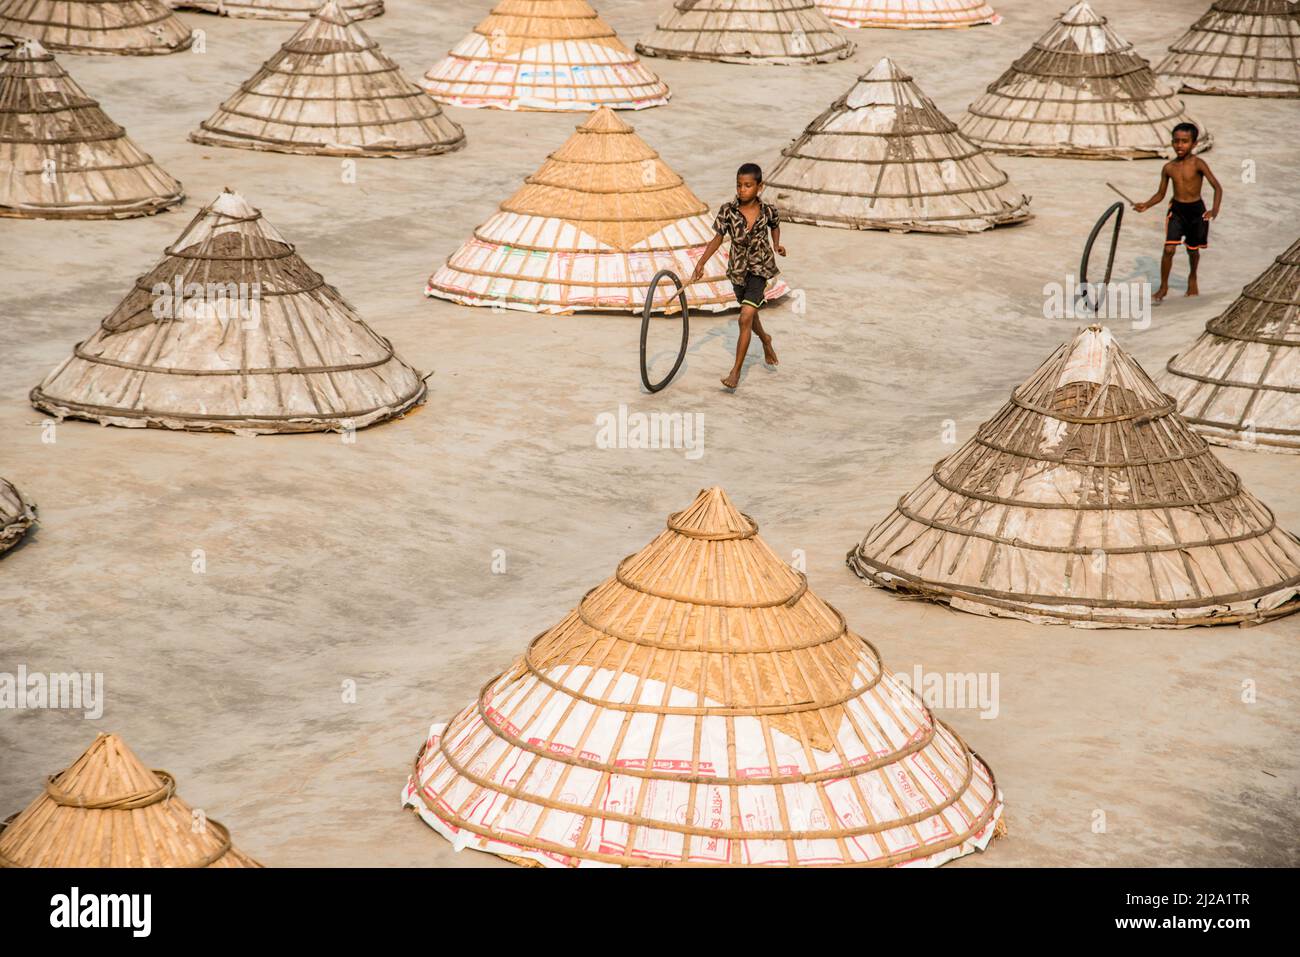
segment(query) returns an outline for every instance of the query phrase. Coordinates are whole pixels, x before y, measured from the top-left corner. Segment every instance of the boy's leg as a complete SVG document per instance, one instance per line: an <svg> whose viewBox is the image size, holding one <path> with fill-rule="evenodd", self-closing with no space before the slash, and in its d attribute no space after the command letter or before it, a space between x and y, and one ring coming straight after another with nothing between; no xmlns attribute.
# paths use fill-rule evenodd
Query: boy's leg
<svg viewBox="0 0 1300 957"><path fill-rule="evenodd" d="M759 314L756 311L753 324L753 331L759 338L764 350L764 360L766 364L774 366L778 364L779 360L773 347L771 335L766 332L762 324Z"/></svg>
<svg viewBox="0 0 1300 957"><path fill-rule="evenodd" d="M1162 256L1160 272L1160 286L1152 297L1154 301L1162 301L1168 293L1168 282L1177 245L1166 244Z"/></svg>
<svg viewBox="0 0 1300 957"><path fill-rule="evenodd" d="M757 316L757 310L752 306L747 304L742 306L739 318L739 334L737 346L735 363L729 375L720 381L725 387L734 389L738 386L741 370L751 341L753 324Z"/></svg>
<svg viewBox="0 0 1300 957"><path fill-rule="evenodd" d="M1188 287L1185 295L1190 296L1195 296L1199 294L1197 282L1197 271L1199 263L1200 250L1196 249L1188 248L1189 268Z"/></svg>

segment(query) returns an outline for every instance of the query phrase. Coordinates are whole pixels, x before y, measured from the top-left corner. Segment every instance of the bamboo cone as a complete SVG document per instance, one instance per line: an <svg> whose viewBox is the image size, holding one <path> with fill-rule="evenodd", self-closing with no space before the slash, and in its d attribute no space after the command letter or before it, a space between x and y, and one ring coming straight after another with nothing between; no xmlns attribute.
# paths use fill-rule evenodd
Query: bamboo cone
<svg viewBox="0 0 1300 957"><path fill-rule="evenodd" d="M8 481L0 478L0 555L14 547L27 532L37 521L35 507Z"/></svg>
<svg viewBox="0 0 1300 957"><path fill-rule="evenodd" d="M1028 198L1009 187L1009 179L977 145L973 145L897 65L885 57L813 122L793 144L782 151L782 160L767 178L767 191L783 220L829 226L956 233L976 232L1031 218Z"/></svg>
<svg viewBox="0 0 1300 957"><path fill-rule="evenodd" d="M832 25L810 0L675 0L674 7L663 16L652 33L636 45L636 50L644 55L745 64L763 63L790 64L824 63L851 56L855 45L837 33Z"/></svg>
<svg viewBox="0 0 1300 957"><path fill-rule="evenodd" d="M817 0L818 7L834 22L842 26L853 28L933 29L944 28L963 28L979 25L1001 23L1001 17L984 0Z"/></svg>
<svg viewBox="0 0 1300 957"><path fill-rule="evenodd" d="M1172 155L1171 136L1175 124L1193 121L1173 89L1158 79L1129 42L1122 40L1084 0L1075 4L971 106L958 125L965 136L986 149L1012 154L1097 159L1153 158ZM1214 141L1203 125L1197 123L1201 133L1195 152L1207 151Z"/></svg>
<svg viewBox="0 0 1300 957"><path fill-rule="evenodd" d="M1240 296L1221 314L1208 322L1205 331L1187 351L1171 358L1160 383L1178 403L1180 414L1210 442L1244 449L1300 453L1300 239L1243 290Z"/></svg>
<svg viewBox="0 0 1300 957"><path fill-rule="evenodd" d="M704 247L714 236L708 208L640 137L610 109L602 108L577 127L577 132L540 167L429 279L425 294L465 304L556 314L596 310L640 313L652 278L661 269L673 269L685 282ZM726 252L720 251L702 282L686 286L689 308L717 312L737 306L726 274ZM655 304L658 310L672 312L679 307L668 283L663 284ZM790 291L779 277L769 283L767 298L772 301Z"/></svg>
<svg viewBox="0 0 1300 957"><path fill-rule="evenodd" d="M154 214L179 205L183 199L182 185L159 167L88 97L37 40L22 40L0 58L0 217L56 219L124 218Z"/></svg>
<svg viewBox="0 0 1300 957"><path fill-rule="evenodd" d="M189 138L206 145L325 155L405 157L433 155L459 149L465 142L463 129L446 117L435 102L402 74L400 69L359 26L353 22L335 0L329 0L273 56Z"/></svg>
<svg viewBox="0 0 1300 957"><path fill-rule="evenodd" d="M228 829L194 809L175 794L175 780L165 771L150 771L116 734L100 734L70 767L48 779L44 792L23 811L0 826L0 867L192 867L239 868L262 866L231 845Z"/></svg>
<svg viewBox="0 0 1300 957"><path fill-rule="evenodd" d="M425 399L424 379L396 356L390 343L367 326L340 294L298 256L294 248L239 195L227 191L201 210L180 237L84 343L31 392L32 404L54 416L86 419L108 425L251 433L355 430L403 414Z"/></svg>
<svg viewBox="0 0 1300 957"><path fill-rule="evenodd" d="M805 577L781 561L720 488L706 489L645 548L620 562L614 576L590 591L562 622L537 637L509 670L488 682L479 699L446 724L434 724L403 794L405 803L452 843L551 866L620 865L756 866L833 865L936 865L987 846L1002 814L1002 797L987 766L882 664L874 647L848 630L843 616L809 591Z"/></svg>
<svg viewBox="0 0 1300 957"><path fill-rule="evenodd" d="M1300 4L1289 0L1218 0L1185 34L1169 47L1169 54L1156 66L1156 72L1190 93L1266 97L1300 97Z"/></svg>
<svg viewBox="0 0 1300 957"><path fill-rule="evenodd" d="M1163 394L1104 328L1093 326L1061 346L959 450L947 458L848 554L849 567L873 584L914 594L980 614L1089 627L1172 628L1264 620L1300 611L1300 539L1278 527L1271 511L1249 493L1175 410L1173 399Z"/></svg>
<svg viewBox="0 0 1300 957"><path fill-rule="evenodd" d="M425 74L423 86L438 101L464 107L521 110L589 111L600 108L642 109L666 104L670 95L667 86L645 66L585 0L500 0L489 15L441 61Z"/></svg>
<svg viewBox="0 0 1300 957"><path fill-rule="evenodd" d="M173 53L189 49L193 39L190 28L174 14L162 0L0 0L0 34L38 40L48 50L86 55L153 55Z"/></svg>
<svg viewBox="0 0 1300 957"><path fill-rule="evenodd" d="M168 0L174 9L188 9L237 18L302 21L311 19L321 5L321 0ZM384 0L341 0L340 7L352 21L376 17L384 13Z"/></svg>

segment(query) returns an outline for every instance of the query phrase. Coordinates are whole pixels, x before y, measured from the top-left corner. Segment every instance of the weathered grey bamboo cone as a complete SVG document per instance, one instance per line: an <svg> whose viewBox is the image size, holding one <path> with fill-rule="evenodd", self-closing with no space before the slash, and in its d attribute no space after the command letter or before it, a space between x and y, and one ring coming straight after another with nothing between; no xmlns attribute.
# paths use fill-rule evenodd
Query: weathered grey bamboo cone
<svg viewBox="0 0 1300 957"><path fill-rule="evenodd" d="M37 521L35 507L8 481L0 478L0 555L16 545Z"/></svg>
<svg viewBox="0 0 1300 957"><path fill-rule="evenodd" d="M395 355L392 345L363 322L349 303L299 257L294 248L240 196L228 191L202 209L160 261L101 323L99 328L31 392L33 405L56 416L86 419L108 425L249 433L350 431L404 414L426 398L424 379Z"/></svg>
<svg viewBox="0 0 1300 957"><path fill-rule="evenodd" d="M49 50L87 55L152 55L173 53L189 49L193 39L190 28L161 0L0 0L0 34L37 40Z"/></svg>
<svg viewBox="0 0 1300 957"><path fill-rule="evenodd" d="M0 217L55 219L97 219L134 217L158 213L182 203L182 185L154 163L67 74L37 40L21 40L0 58L0 181Z"/></svg>
<svg viewBox="0 0 1300 957"><path fill-rule="evenodd" d="M795 142L782 151L782 159L766 178L766 194L785 220L828 226L951 233L975 232L1030 219L1029 198L1011 188L1007 175L980 148L965 138L956 127L894 62L885 57L813 122Z"/></svg>
<svg viewBox="0 0 1300 957"><path fill-rule="evenodd" d="M1085 0L1079 0L1050 29L972 104L958 124L963 134L985 149L1021 155L1098 159L1127 159L1172 156L1172 127L1182 122L1196 122L1186 111L1175 90L1156 77L1147 61L1126 41L1120 38ZM1198 122L1200 135L1195 152L1210 149L1214 137Z"/></svg>
<svg viewBox="0 0 1300 957"><path fill-rule="evenodd" d="M310 19L320 7L322 0L167 0L174 9L187 9L236 18L246 18L301 21ZM384 0L341 0L340 6L352 21L376 17L384 13Z"/></svg>
<svg viewBox="0 0 1300 957"><path fill-rule="evenodd" d="M930 29L962 28L985 24L998 24L1002 19L984 0L817 0L817 5L834 23L852 28Z"/></svg>
<svg viewBox="0 0 1300 957"><path fill-rule="evenodd" d="M1218 0L1189 30L1169 47L1169 54L1156 66L1156 72L1190 93L1263 97L1300 97L1300 4L1289 0Z"/></svg>
<svg viewBox="0 0 1300 957"><path fill-rule="evenodd" d="M855 45L839 33L811 0L675 0L673 6L660 20L652 33L636 44L636 50L644 55L745 64L765 63L784 64L824 63L851 56Z"/></svg>
<svg viewBox="0 0 1300 957"><path fill-rule="evenodd" d="M1180 414L1211 443L1255 450L1300 453L1300 241L1296 242L1259 276L1245 287L1239 297L1220 315L1210 320L1200 338L1186 351L1171 358L1160 384L1177 400Z"/></svg>
<svg viewBox="0 0 1300 957"><path fill-rule="evenodd" d="M402 74L399 66L349 17L335 0L328 0L269 60L190 136L191 141L207 145L297 153L346 156L407 157L434 155L458 149L466 143L463 129L445 116L436 102Z"/></svg>
<svg viewBox="0 0 1300 957"><path fill-rule="evenodd" d="M896 509L872 528L848 556L849 567L874 584L938 601L975 613L1086 627L1173 628L1264 620L1300 611L1300 540L1278 526L1272 512L1245 489L1137 364L1103 327L1092 326L1061 346L960 449L937 464L930 477L900 499Z"/></svg>

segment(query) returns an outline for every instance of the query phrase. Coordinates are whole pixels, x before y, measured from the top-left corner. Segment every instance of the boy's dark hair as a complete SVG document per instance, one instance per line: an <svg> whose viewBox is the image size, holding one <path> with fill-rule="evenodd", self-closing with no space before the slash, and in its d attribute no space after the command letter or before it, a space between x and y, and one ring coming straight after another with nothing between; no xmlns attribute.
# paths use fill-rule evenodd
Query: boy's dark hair
<svg viewBox="0 0 1300 957"><path fill-rule="evenodd" d="M1190 134L1192 141L1195 142L1199 139L1199 129L1194 123L1188 122L1181 122L1173 127L1172 133L1186 132Z"/></svg>
<svg viewBox="0 0 1300 957"><path fill-rule="evenodd" d="M747 175L753 177L759 183L763 183L763 177L761 168L757 163L748 162L741 165L737 171L736 176L738 177Z"/></svg>

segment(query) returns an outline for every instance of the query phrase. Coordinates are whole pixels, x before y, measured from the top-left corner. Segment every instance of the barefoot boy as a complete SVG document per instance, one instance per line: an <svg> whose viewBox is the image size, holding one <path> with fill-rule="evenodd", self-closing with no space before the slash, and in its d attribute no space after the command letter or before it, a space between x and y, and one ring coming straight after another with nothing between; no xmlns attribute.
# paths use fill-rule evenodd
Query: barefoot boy
<svg viewBox="0 0 1300 957"><path fill-rule="evenodd" d="M1159 288L1153 295L1153 301L1162 301L1168 293L1168 280L1177 246L1185 242L1190 266L1186 296L1198 296L1197 273L1200 251L1208 246L1209 221L1215 218L1219 212L1223 195L1222 187L1206 163L1192 153L1200 132L1194 124L1185 122L1174 126L1172 133L1172 145L1177 157L1163 165L1158 191L1150 200L1135 205L1135 211L1143 212L1162 201L1171 178L1174 185L1173 196L1166 219L1166 238L1161 265L1161 279ZM1201 195L1204 180L1209 182L1215 191L1213 208L1207 211Z"/></svg>
<svg viewBox="0 0 1300 957"><path fill-rule="evenodd" d="M774 366L779 362L770 337L763 328L758 313L765 300L764 292L768 281L779 273L773 250L785 257L786 251L780 242L779 215L774 207L758 200L763 186L761 169L757 164L745 163L738 169L736 177L736 199L721 206L714 224L716 234L701 254L690 279L691 284L701 280L706 263L720 247L725 237L731 240L727 277L732 283L737 301L741 304L739 336L734 366L729 375L721 380L726 389L735 389L738 385L743 363L751 341L751 331L757 334L763 346L765 363Z"/></svg>

